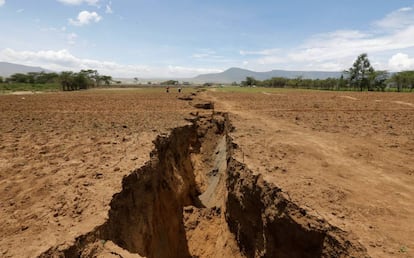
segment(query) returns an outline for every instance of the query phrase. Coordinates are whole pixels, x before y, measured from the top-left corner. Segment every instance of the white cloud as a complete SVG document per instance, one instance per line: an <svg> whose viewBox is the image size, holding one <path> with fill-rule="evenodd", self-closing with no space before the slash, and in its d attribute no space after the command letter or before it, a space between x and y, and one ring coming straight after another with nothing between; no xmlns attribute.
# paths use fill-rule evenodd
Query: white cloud
<svg viewBox="0 0 414 258"><path fill-rule="evenodd" d="M168 68L162 68L159 70L164 71L163 73L169 75L167 76L182 77L189 77L194 76L199 74L220 72L223 70L219 69L216 69L200 68L189 67L177 66L170 65L166 67Z"/></svg>
<svg viewBox="0 0 414 258"><path fill-rule="evenodd" d="M157 78L166 77L192 77L196 75L206 73L221 72L221 69L200 68L177 66L170 65L161 67L152 67L144 65L125 65L110 61L105 61L79 58L71 54L68 50L64 49L55 51L54 50L38 51L18 51L8 48L0 50L0 60L27 65L40 66L44 68L56 71L78 71L82 69L95 69L100 72L98 73L110 75L114 77L147 77Z"/></svg>
<svg viewBox="0 0 414 258"><path fill-rule="evenodd" d="M17 13L21 13L24 12L24 9L20 9L16 10Z"/></svg>
<svg viewBox="0 0 414 258"><path fill-rule="evenodd" d="M256 60L257 62L258 63L263 65L270 64L278 64L282 63L286 61L286 58L280 56L270 55L268 56L262 57Z"/></svg>
<svg viewBox="0 0 414 258"><path fill-rule="evenodd" d="M81 11L78 15L77 20L69 19L69 23L72 25L77 26L82 26L90 24L91 22L95 22L95 23L99 22L102 18L100 15L95 12Z"/></svg>
<svg viewBox="0 0 414 258"><path fill-rule="evenodd" d="M347 69L358 55L362 53L368 53L372 63L377 65L379 69L407 69L412 66L412 59L402 56L397 52L404 52L410 54L414 54L414 8L410 7L405 7L390 13L383 19L373 23L374 26L369 30L339 30L315 35L304 41L301 45L287 49L281 50L277 49L251 50L244 50L240 51L240 56L254 55L259 56L249 60L249 67L256 69L274 69L274 65L282 65L286 69L291 69L306 70L310 69L317 70L340 70Z"/></svg>
<svg viewBox="0 0 414 258"><path fill-rule="evenodd" d="M307 62L341 60L348 59L356 56L361 53L365 52L371 55L379 55L384 52L404 49L414 47L414 25L411 25L388 34L372 34L355 31L340 31L315 37L290 53L288 56L291 60L299 62Z"/></svg>
<svg viewBox="0 0 414 258"><path fill-rule="evenodd" d="M414 58L410 58L407 54L400 53L396 53L398 54L393 55L388 62L388 66L392 69L390 70L398 71L405 70L414 69Z"/></svg>
<svg viewBox="0 0 414 258"><path fill-rule="evenodd" d="M412 7L405 7L394 11L389 14L384 18L374 23L377 26L383 29L390 29L388 30L400 29L410 25L414 25L414 8Z"/></svg>
<svg viewBox="0 0 414 258"><path fill-rule="evenodd" d="M110 14L114 13L113 12L111 5L112 5L112 4L111 0L106 6L106 8L105 13Z"/></svg>
<svg viewBox="0 0 414 258"><path fill-rule="evenodd" d="M7 47L0 52L0 57L2 60L19 63L33 65L31 64L47 65L49 64L54 67L61 67L68 68L77 65L79 60L78 60L73 56L66 50L52 51L53 50L45 51L39 51L35 52L33 51L16 51Z"/></svg>
<svg viewBox="0 0 414 258"><path fill-rule="evenodd" d="M277 48L273 48L275 49L266 49L258 51L249 51L241 50L239 51L240 55L244 56L247 55L272 55L279 54L281 53L281 49Z"/></svg>
<svg viewBox="0 0 414 258"><path fill-rule="evenodd" d="M5 0L0 0L0 7L4 5L5 4Z"/></svg>
<svg viewBox="0 0 414 258"><path fill-rule="evenodd" d="M70 5L80 5L84 3L88 4L89 5L94 5L96 6L98 4L99 0L56 0L58 1L65 4Z"/></svg>

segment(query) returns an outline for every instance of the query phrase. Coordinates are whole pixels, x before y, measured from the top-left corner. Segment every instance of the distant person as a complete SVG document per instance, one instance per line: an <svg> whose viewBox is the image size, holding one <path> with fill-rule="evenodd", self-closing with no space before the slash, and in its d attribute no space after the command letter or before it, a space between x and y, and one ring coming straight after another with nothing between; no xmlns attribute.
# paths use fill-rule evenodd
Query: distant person
<svg viewBox="0 0 414 258"><path fill-rule="evenodd" d="M178 89L178 93L181 93L181 89L182 90L180 86Z"/></svg>
<svg viewBox="0 0 414 258"><path fill-rule="evenodd" d="M169 88L171 87L167 86L166 89L166 93L169 93Z"/></svg>

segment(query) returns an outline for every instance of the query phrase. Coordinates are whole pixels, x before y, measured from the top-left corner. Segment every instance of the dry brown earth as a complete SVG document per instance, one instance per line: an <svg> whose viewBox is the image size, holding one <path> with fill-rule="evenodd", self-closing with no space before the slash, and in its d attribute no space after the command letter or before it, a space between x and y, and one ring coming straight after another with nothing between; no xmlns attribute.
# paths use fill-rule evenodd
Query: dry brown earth
<svg viewBox="0 0 414 258"><path fill-rule="evenodd" d="M235 130L231 135L239 147L235 151L235 158L249 167L255 175L261 174L260 187L267 188L267 182L281 189L285 195L309 215L296 217L308 223L311 217L328 223L351 234L350 240L360 242L372 257L412 257L414 248L414 158L414 94L295 91L267 91L255 93L226 93L207 91L196 97L214 102L215 111L228 111ZM114 194L121 191L123 177L143 166L154 146L152 142L158 135L166 135L173 128L189 124L185 120L194 109L187 101L179 100L176 93L167 94L159 90L124 90L22 95L0 95L0 257L34 257L57 245L66 248L72 245L75 238L93 231L108 219L108 212ZM217 205L209 209L191 206L184 209L185 226L189 252L204 257L235 256L239 254L224 222L224 210L218 210L219 197L206 198ZM103 245L98 242L89 245L85 253L100 253L100 257L136 257L109 241ZM193 166L205 170L214 163L222 164L220 137L211 147L203 146L217 155L216 159L200 156L192 157ZM205 175L195 174L200 191L209 186L201 184ZM327 226L325 222L320 222L314 227ZM211 245L207 238L215 239ZM205 136L204 142L209 142L209 138ZM212 111L197 111L208 114Z"/></svg>
<svg viewBox="0 0 414 258"><path fill-rule="evenodd" d="M152 90L119 90L115 91L97 91L24 95L0 95L0 257L34 257L54 245L73 240L75 236L88 232L101 223L107 216L108 206L113 194L121 190L121 178L142 165L149 159L149 154L153 147L152 142L158 134L168 133L171 128L186 124L185 118L193 109L185 102L177 100L176 95Z"/></svg>
<svg viewBox="0 0 414 258"><path fill-rule="evenodd" d="M242 148L238 155L252 170L263 175L266 181L272 182L287 192L294 202L320 215L333 224L357 236L372 257L414 257L414 127L414 94L382 93L291 91L248 93L222 93L214 91L204 93L204 98L215 101L216 110L230 112L230 118L237 131L232 134L235 142Z"/></svg>

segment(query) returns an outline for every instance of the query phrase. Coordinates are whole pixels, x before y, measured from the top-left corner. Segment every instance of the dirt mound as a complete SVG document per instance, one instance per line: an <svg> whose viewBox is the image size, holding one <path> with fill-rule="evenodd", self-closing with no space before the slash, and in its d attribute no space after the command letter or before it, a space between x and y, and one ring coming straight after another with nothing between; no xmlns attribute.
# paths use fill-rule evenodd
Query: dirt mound
<svg viewBox="0 0 414 258"><path fill-rule="evenodd" d="M366 249L348 234L329 224L322 218L309 214L294 203L278 188L262 179L260 175L254 175L247 167L232 157L234 145L227 132L231 129L227 115L213 112L213 115L200 115L193 119L193 124L173 129L169 136L158 136L155 142L155 148L151 153L151 158L147 163L124 178L122 184L122 191L114 195L106 222L89 233L76 238L75 243L58 245L43 253L40 257L84 257L110 255L119 256L123 253L148 257L347 257L366 257Z"/></svg>

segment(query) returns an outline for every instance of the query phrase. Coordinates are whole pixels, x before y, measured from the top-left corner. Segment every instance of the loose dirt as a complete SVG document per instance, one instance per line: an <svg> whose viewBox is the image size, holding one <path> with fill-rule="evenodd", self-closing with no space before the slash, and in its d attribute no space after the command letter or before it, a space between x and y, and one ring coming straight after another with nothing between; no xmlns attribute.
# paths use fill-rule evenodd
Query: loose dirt
<svg viewBox="0 0 414 258"><path fill-rule="evenodd" d="M214 257L411 257L414 246L412 242L414 209L413 198L414 108L396 102L413 103L412 94L396 94L349 93L356 101L331 92L283 92L279 94L253 94L209 92L185 95L138 90L134 91L92 91L76 93L57 93L22 96L0 96L0 215L3 221L0 227L0 256L8 257Z"/></svg>

